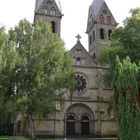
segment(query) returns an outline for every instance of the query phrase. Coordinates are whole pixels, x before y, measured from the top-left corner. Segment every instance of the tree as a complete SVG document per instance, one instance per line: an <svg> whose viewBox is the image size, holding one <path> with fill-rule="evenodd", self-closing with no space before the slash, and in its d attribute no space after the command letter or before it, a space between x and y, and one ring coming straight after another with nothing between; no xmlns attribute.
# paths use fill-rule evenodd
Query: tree
<svg viewBox="0 0 140 140"><path fill-rule="evenodd" d="M133 9L129 12L131 12L131 16L127 18L124 22L124 26L116 28L112 35L111 36L111 40L107 45L107 46L102 49L101 56L101 62L106 64L109 65L110 69L110 73L109 80L113 80L112 79L111 77L115 77L113 79L114 100L113 101L119 123L119 135L121 140L131 140L140 139L139 130L140 132L140 107L139 109L140 101L140 64L139 66L140 58L140 10L138 7L137 9ZM116 60L116 58L117 54L118 56Z"/></svg>
<svg viewBox="0 0 140 140"><path fill-rule="evenodd" d="M118 57L117 57L116 61L116 65L114 73L113 88L114 86L114 103L117 114L117 117L119 121L119 135L121 140L136 140L140 139L140 133L139 135L140 127L140 65L136 65L135 63L131 63L131 61L129 57L127 57L125 61L124 59L123 62L120 61Z"/></svg>
<svg viewBox="0 0 140 140"><path fill-rule="evenodd" d="M121 60L126 58L126 56L129 56L132 62L134 62L138 64L140 59L140 9L138 8L136 9L132 9L130 10L131 14L131 16L125 19L123 27L120 27L116 28L114 32L111 36L111 40L106 47L103 48L101 55L101 61L104 63L109 64L112 68L112 70L115 66L115 61L116 57L114 56L118 55Z"/></svg>
<svg viewBox="0 0 140 140"><path fill-rule="evenodd" d="M13 129L11 125L12 113L15 112L15 106L13 102L8 100L8 96L11 92L11 81L12 77L13 69L15 66L17 59L17 55L14 43L15 42L9 41L8 36L5 32L4 27L0 28L0 80L0 113L0 133L4 135L5 134L12 134L12 129Z"/></svg>
<svg viewBox="0 0 140 140"><path fill-rule="evenodd" d="M32 140L36 139L35 136L34 129L33 116L41 115L44 110L47 110L47 113L53 111L53 99L55 91L57 90L61 91L61 89L67 88L71 93L74 89L75 77L73 71L71 67L71 62L67 52L65 51L63 43L56 34L53 34L50 27L46 21L38 21L33 24L29 23L26 19L19 22L19 25L9 31L9 40L15 42L16 46L15 47L18 54L19 58L16 65L14 70L13 79L12 84L13 82L14 92L10 96L15 100L19 111L24 113L27 115L32 133Z"/></svg>

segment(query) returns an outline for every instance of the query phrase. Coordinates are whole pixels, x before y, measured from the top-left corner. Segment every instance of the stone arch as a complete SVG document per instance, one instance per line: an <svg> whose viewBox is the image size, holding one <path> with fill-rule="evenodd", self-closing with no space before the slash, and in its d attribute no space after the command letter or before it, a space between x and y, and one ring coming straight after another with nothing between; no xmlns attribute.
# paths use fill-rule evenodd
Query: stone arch
<svg viewBox="0 0 140 140"><path fill-rule="evenodd" d="M56 22L54 21L51 22L52 32L55 33L56 33Z"/></svg>
<svg viewBox="0 0 140 140"><path fill-rule="evenodd" d="M105 30L102 28L100 28L100 39L105 39Z"/></svg>
<svg viewBox="0 0 140 140"><path fill-rule="evenodd" d="M67 130L74 127L72 126L75 126L74 130L76 131L74 133L73 130L72 131L73 133L71 134L76 135L93 135L94 133L94 115L90 107L85 104L79 103L74 103L76 104L72 104L66 111L65 116L65 135L67 135L71 130ZM71 123L71 126L68 126L67 120L68 116L68 114L74 114L76 116L75 121L75 123ZM88 129L86 133L83 133L83 127L90 129L89 130ZM87 118L85 117L88 116Z"/></svg>
<svg viewBox="0 0 140 140"><path fill-rule="evenodd" d="M90 129L91 115L89 114L85 113L81 115L81 135L89 135L90 133Z"/></svg>
<svg viewBox="0 0 140 140"><path fill-rule="evenodd" d="M108 31L108 37L110 41L111 38L112 30L110 28Z"/></svg>

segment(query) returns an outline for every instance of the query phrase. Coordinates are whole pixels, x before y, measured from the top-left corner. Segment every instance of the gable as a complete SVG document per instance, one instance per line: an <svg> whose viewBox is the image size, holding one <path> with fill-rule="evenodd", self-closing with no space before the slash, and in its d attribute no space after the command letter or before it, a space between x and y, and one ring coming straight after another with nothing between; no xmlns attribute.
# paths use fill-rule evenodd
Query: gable
<svg viewBox="0 0 140 140"><path fill-rule="evenodd" d="M104 23L102 24L117 26L117 23L115 19L107 5L105 1L103 0L94 0L90 6L89 8L88 17L87 26L86 33L90 33L88 32L92 29L90 28L93 28L96 23ZM104 22L101 22L101 16L103 16L104 20Z"/></svg>
<svg viewBox="0 0 140 140"><path fill-rule="evenodd" d="M116 26L117 24L116 20L115 19L110 10L105 2L102 4L102 6L99 11L97 15L96 16L96 21L99 22L100 22L100 16L103 16L104 20L104 23L107 24L108 24L108 17L111 21L111 24Z"/></svg>
<svg viewBox="0 0 140 140"><path fill-rule="evenodd" d="M103 4L104 0L93 0L92 4L89 6L88 19L87 23L87 27L86 31L88 34L88 30L89 31L91 26L93 26L94 22L95 24L97 20L96 19L97 16Z"/></svg>
<svg viewBox="0 0 140 140"><path fill-rule="evenodd" d="M79 40L77 43L69 52L73 60L73 65L81 66L90 67L96 66L96 64L93 60L89 54L85 49L80 42Z"/></svg>
<svg viewBox="0 0 140 140"><path fill-rule="evenodd" d="M39 4L41 5L39 5L37 10L35 10L39 13L41 13L44 14L42 13L49 15L61 16L59 17L63 16L62 15L59 8L58 7L55 1L56 0L45 0L41 3Z"/></svg>

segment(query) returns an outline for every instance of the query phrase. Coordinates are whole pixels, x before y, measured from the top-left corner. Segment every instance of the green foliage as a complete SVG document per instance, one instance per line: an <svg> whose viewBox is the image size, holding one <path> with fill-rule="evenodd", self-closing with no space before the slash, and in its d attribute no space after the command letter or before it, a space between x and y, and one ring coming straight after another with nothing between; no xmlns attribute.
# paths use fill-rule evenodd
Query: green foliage
<svg viewBox="0 0 140 140"><path fill-rule="evenodd" d="M120 61L118 57L116 59L116 65L114 73L114 78L113 82L114 86L114 100L115 108L117 112L117 116L119 121L119 135L121 140L136 140L140 139L140 133L139 135L140 127L140 113L139 102L140 104L139 97L139 80L140 80L139 73L140 66L135 64L136 63L131 63L130 58L128 57L122 62Z"/></svg>
<svg viewBox="0 0 140 140"><path fill-rule="evenodd" d="M62 90L60 89L67 88L72 92L74 88L74 78L74 74L71 67L70 58L66 52L63 46L63 42L60 40L58 36L52 33L49 25L44 21L39 21L32 25L27 20L21 20L19 25L9 31L9 35L10 41L16 42L16 50L18 53L19 58L15 69L14 80L15 85L17 89L16 95L10 95L15 98L17 104L20 110L22 110L27 113L31 112L34 113L42 113L43 108L46 112L50 112L53 108L54 104L53 103L54 94L57 89Z"/></svg>
<svg viewBox="0 0 140 140"><path fill-rule="evenodd" d="M14 116L14 115L11 114L15 114L16 109L15 104L11 101L8 100L8 96L10 95L12 86L11 82L12 78L13 71L12 70L15 66L17 58L16 51L14 47L15 47L13 42L9 41L8 35L5 32L4 28L0 28L0 80L1 78L0 83L0 134L11 134L9 130L13 127L11 123Z"/></svg>
<svg viewBox="0 0 140 140"><path fill-rule="evenodd" d="M11 122L14 115L10 115L15 113L15 116L18 111L31 116L36 115L43 114L43 112L48 113L52 112L54 108L54 102L56 89L57 90L61 91L66 88L68 90L72 93L74 89L75 81L75 77L73 71L71 67L71 61L70 57L64 48L64 44L61 40L57 35L52 33L50 26L46 21L37 21L36 23L32 24L25 20L21 20L18 25L14 28L9 30L8 34L6 34L3 28L0 28L0 89L0 125L6 124L7 126L7 121ZM8 113L10 118L5 117Z"/></svg>
<svg viewBox="0 0 140 140"><path fill-rule="evenodd" d="M140 111L139 107L140 101L139 103L140 97L140 63L139 65L140 59L140 8L135 8L137 9L131 9L131 16L127 18L124 22L124 26L116 28L111 37L111 40L107 46L102 49L101 56L101 62L109 65L110 67L110 75L113 77L114 97L113 103L117 113L117 115L119 122L119 131L120 139L123 140L136 140L140 139L140 133L139 135L140 127ZM115 57L118 56L117 58Z"/></svg>
<svg viewBox="0 0 140 140"><path fill-rule="evenodd" d="M103 48L102 52L101 59L103 63L109 63L110 65L114 64L115 64L115 56L118 55L121 60L128 56L130 57L132 62L134 62L138 64L140 59L140 9L138 8L136 9L131 9L131 16L125 19L127 20L124 21L124 25L125 26L116 28L111 37L112 38L110 44L106 46L108 47ZM114 69L114 65L113 66Z"/></svg>

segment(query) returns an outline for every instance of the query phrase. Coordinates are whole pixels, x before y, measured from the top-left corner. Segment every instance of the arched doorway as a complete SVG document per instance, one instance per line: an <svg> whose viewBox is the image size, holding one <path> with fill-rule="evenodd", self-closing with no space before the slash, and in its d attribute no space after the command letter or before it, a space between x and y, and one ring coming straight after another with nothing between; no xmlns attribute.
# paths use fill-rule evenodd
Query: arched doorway
<svg viewBox="0 0 140 140"><path fill-rule="evenodd" d="M69 113L68 115L67 113L66 125L67 135L71 136L75 135L75 126L76 118L75 114L71 113Z"/></svg>
<svg viewBox="0 0 140 140"><path fill-rule="evenodd" d="M91 118L90 120L90 115L86 114L83 114L81 117L81 135L89 135L90 133L90 122Z"/></svg>
<svg viewBox="0 0 140 140"><path fill-rule="evenodd" d="M94 134L94 116L92 110L87 105L79 103L78 103L71 105L67 110L65 116L65 135L70 136L78 136L82 135L80 136L87 135L85 136L92 135Z"/></svg>

